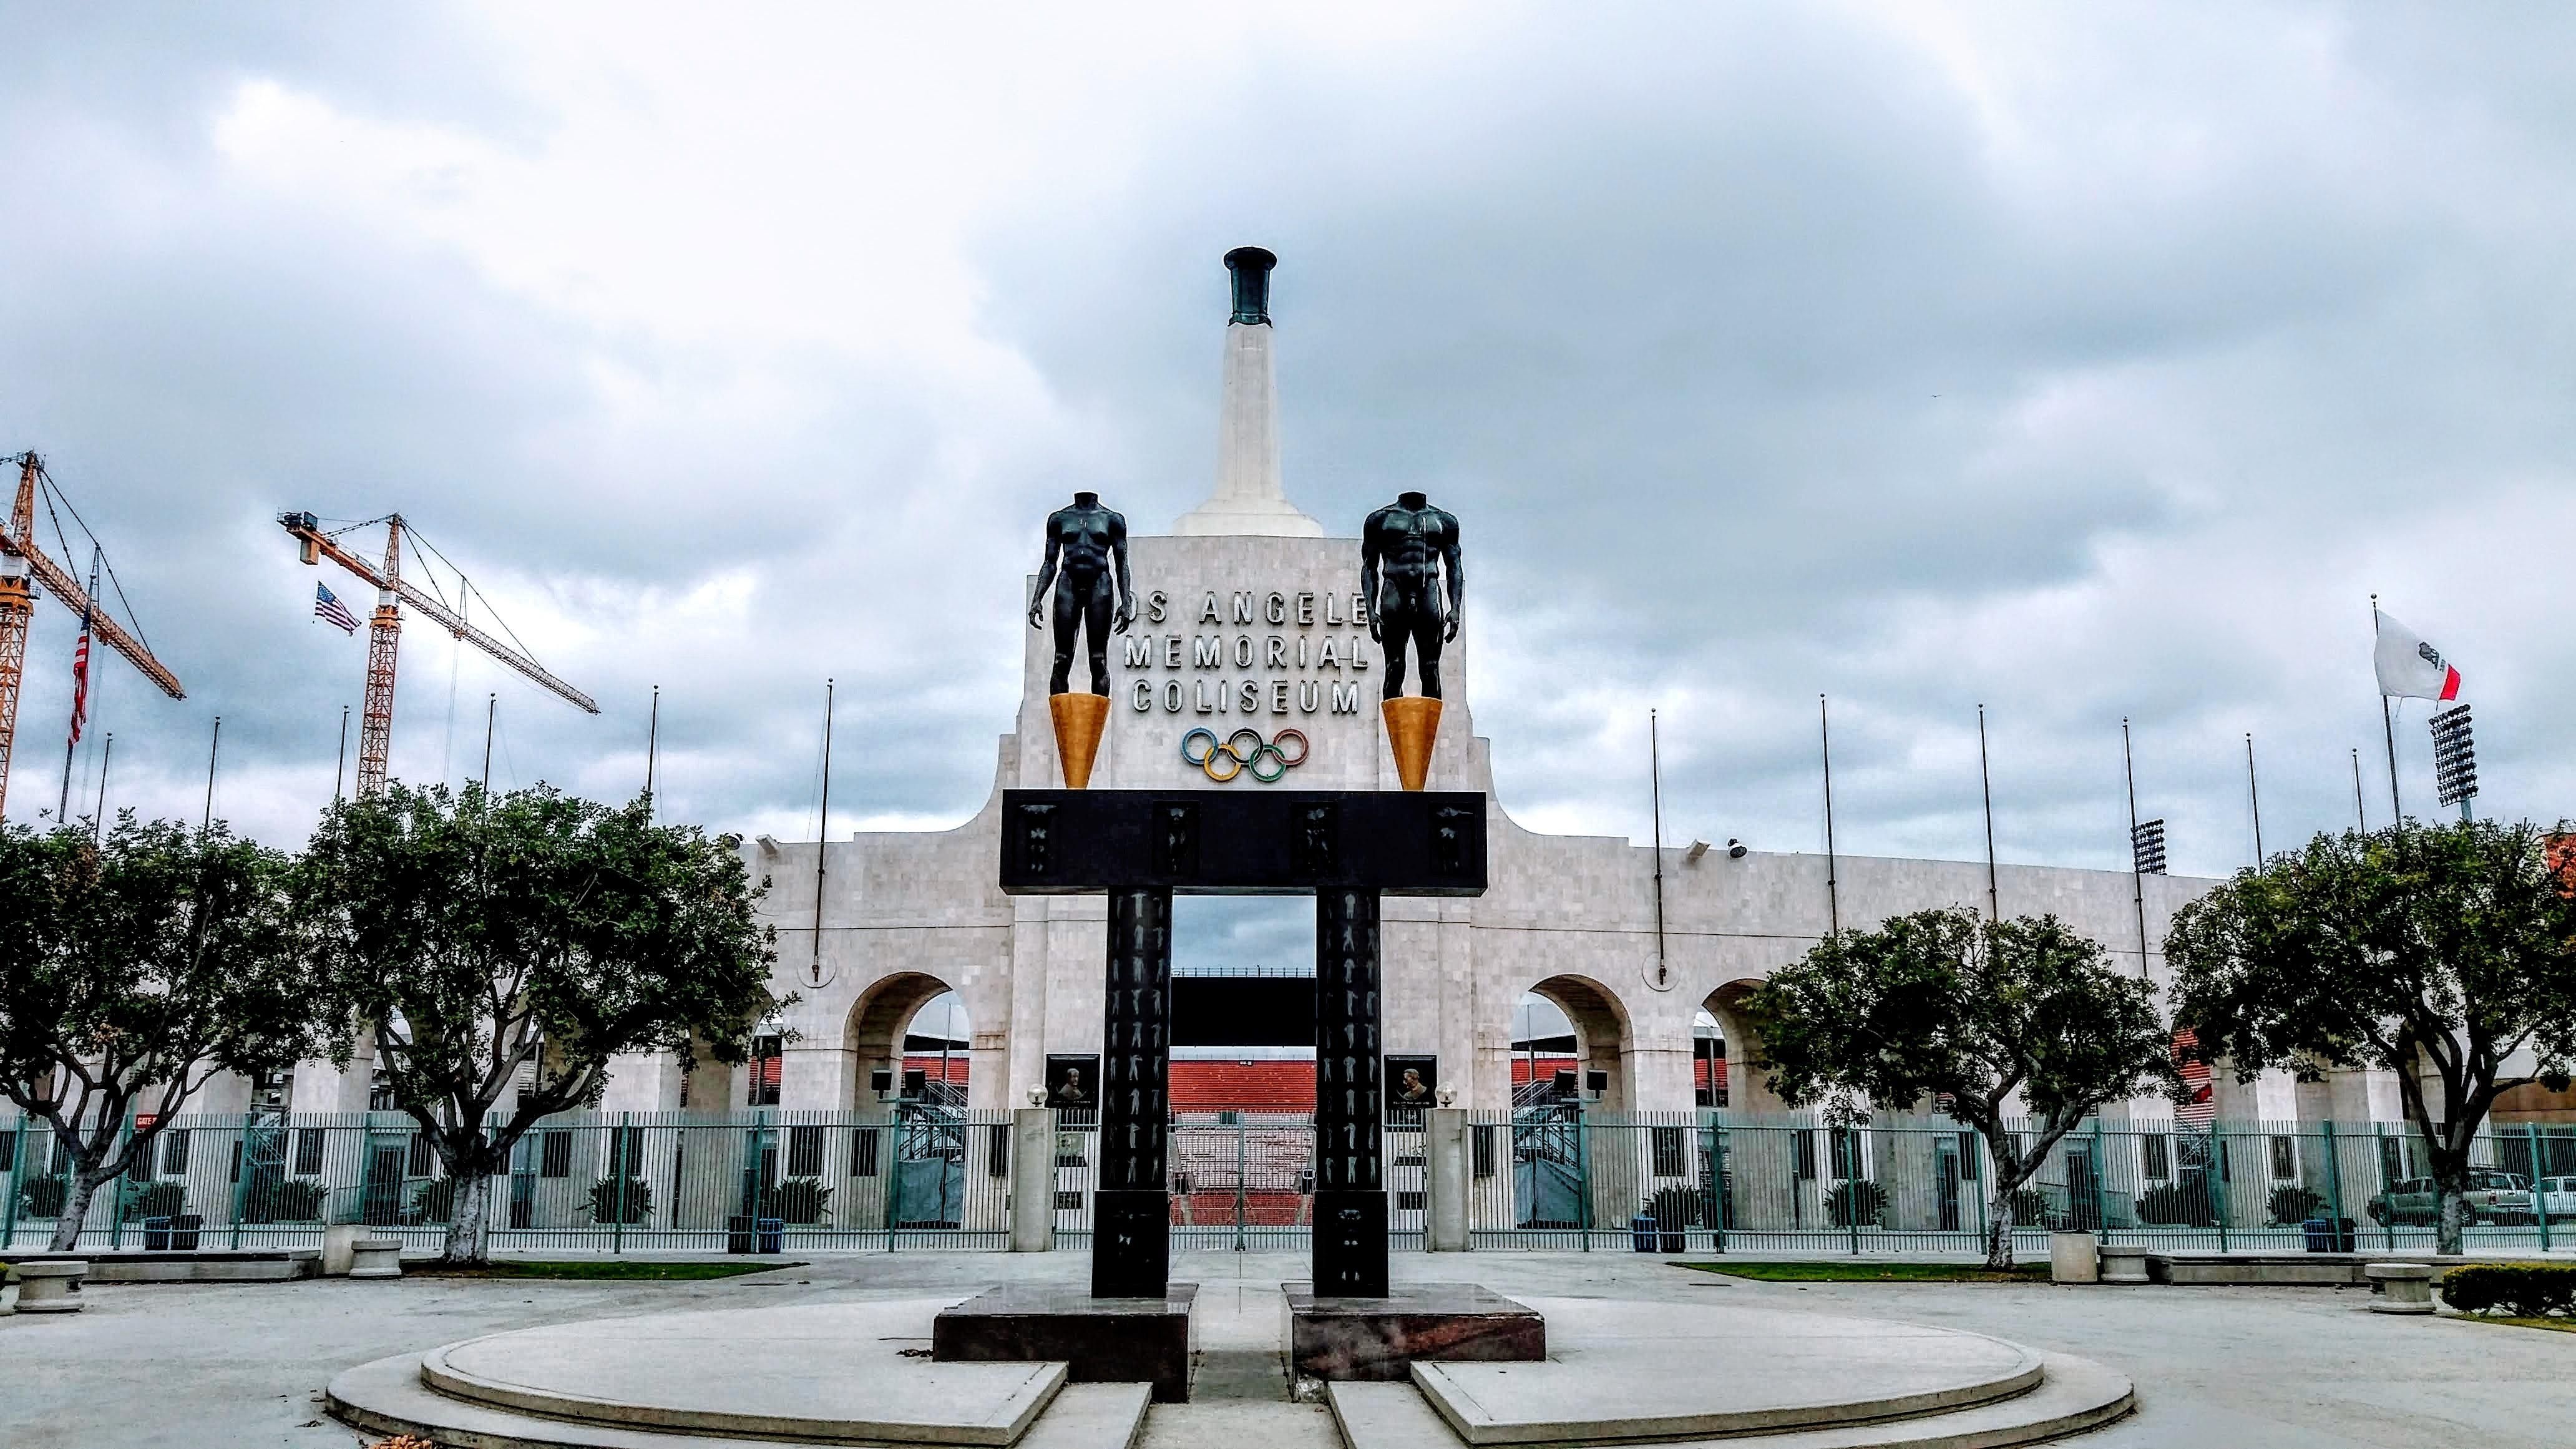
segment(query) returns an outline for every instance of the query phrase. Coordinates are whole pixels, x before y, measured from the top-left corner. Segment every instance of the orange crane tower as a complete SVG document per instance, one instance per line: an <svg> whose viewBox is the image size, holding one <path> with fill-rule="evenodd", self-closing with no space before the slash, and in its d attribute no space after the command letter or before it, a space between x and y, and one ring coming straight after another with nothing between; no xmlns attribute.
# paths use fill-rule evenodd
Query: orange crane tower
<svg viewBox="0 0 2576 1449"><path fill-rule="evenodd" d="M523 654L469 624L458 612L401 578L400 558L405 521L400 514L387 515L388 538L381 568L340 546L336 533L321 532L316 514L292 512L280 515L279 523L298 540L302 563L316 565L326 557L377 590L377 604L370 623L369 655L360 738L357 791L362 796L379 791L387 780L400 618L398 603L406 603L448 630L457 640L471 644L591 715L601 713L592 698Z"/></svg>
<svg viewBox="0 0 2576 1449"><path fill-rule="evenodd" d="M0 529L0 811L4 809L35 583L40 583L74 613L88 617L92 631L173 699L186 698L181 682L138 640L94 604L75 576L44 554L34 541L34 511L39 477L43 475L43 460L31 451L19 455L20 477L5 529Z"/></svg>

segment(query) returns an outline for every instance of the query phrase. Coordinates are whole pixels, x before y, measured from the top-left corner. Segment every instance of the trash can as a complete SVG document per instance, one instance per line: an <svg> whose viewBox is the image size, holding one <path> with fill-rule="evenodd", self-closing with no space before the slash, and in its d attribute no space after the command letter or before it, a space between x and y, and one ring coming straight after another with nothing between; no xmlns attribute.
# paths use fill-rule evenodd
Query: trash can
<svg viewBox="0 0 2576 1449"><path fill-rule="evenodd" d="M2356 1223L2352 1218L2331 1219L2318 1217L2305 1220L2302 1226L2307 1251L2322 1253L2329 1252L2348 1253L2356 1251Z"/></svg>
<svg viewBox="0 0 2576 1449"><path fill-rule="evenodd" d="M771 1217L754 1218L747 1215L735 1215L728 1218L727 1252L735 1254L782 1254L784 1219Z"/></svg>
<svg viewBox="0 0 2576 1449"><path fill-rule="evenodd" d="M165 1217L152 1217L144 1219L144 1246L147 1251L198 1251L203 1218L201 1214L181 1214Z"/></svg>
<svg viewBox="0 0 2576 1449"><path fill-rule="evenodd" d="M1640 1213L1631 1218L1631 1227L1634 1251L1641 1253L1657 1252L1658 1222L1651 1214Z"/></svg>

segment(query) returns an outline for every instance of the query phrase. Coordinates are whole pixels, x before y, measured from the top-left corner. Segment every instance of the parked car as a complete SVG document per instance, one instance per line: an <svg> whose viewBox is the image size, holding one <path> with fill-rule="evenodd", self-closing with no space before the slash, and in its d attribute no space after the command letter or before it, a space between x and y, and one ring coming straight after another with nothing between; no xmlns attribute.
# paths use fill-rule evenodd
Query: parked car
<svg viewBox="0 0 2576 1449"><path fill-rule="evenodd" d="M2541 1193L2544 1211L2551 1220L2576 1219L2576 1176L2555 1176L2541 1179Z"/></svg>
<svg viewBox="0 0 2576 1449"><path fill-rule="evenodd" d="M2470 1169L2465 1196L2468 1225L2510 1221L2533 1221L2530 1181L2521 1175L2493 1169ZM2428 1176L2398 1181L2369 1203L2368 1210L2375 1223L2408 1225L2429 1225L2439 1221L2440 1195L2436 1180ZM2566 1210L2576 1216L2576 1196L2571 1196ZM2554 1217L2561 1209L2554 1201L2548 1209ZM2556 1180L2576 1186L2576 1178Z"/></svg>

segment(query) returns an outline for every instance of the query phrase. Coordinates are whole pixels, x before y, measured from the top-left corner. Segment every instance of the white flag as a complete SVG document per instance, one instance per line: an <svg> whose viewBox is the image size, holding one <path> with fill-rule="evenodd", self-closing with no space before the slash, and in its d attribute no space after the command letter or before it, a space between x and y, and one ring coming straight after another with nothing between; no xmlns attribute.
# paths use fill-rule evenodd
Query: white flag
<svg viewBox="0 0 2576 1449"><path fill-rule="evenodd" d="M2377 617L2378 632L2373 659L2380 692L2386 696L2452 701L2459 696L2462 680L2458 670L2450 666L2434 646L2392 617L2381 612Z"/></svg>

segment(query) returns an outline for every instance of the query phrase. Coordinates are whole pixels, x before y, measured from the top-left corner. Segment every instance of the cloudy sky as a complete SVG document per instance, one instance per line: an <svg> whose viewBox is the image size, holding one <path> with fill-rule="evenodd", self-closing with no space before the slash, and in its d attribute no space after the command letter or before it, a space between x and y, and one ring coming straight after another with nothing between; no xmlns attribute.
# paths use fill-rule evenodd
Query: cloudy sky
<svg viewBox="0 0 2576 1449"><path fill-rule="evenodd" d="M2140 809L2169 819L2176 870L2221 873L2250 858L2243 736L2259 747L2268 843L2351 822L2356 745L2372 822L2390 813L2369 652L2371 592L2452 655L2478 707L2484 812L2555 818L2576 809L2576 637L2558 621L2576 512L2576 24L2548 7L1375 6L716 11L620 6L0 6L12 75L0 92L0 449L33 448L105 541L144 630L191 691L174 705L116 662L101 670L99 726L117 735L109 805L195 816L213 716L224 717L218 811L261 838L294 844L330 795L341 708L361 692L364 645L318 623L279 510L357 521L399 508L603 714L586 718L420 623L405 634L394 768L415 781L480 771L484 698L500 693L495 779L623 797L642 783L648 693L661 684L664 801L679 818L812 839L823 679L840 681L833 827L948 825L980 805L1018 684L1019 594L1045 508L1087 486L1158 532L1211 480L1225 249L1272 247L1290 495L1339 529L1406 487L1465 518L1479 667L1472 697L1507 809L1538 828L1645 835L1647 710L1663 711L1667 834L1819 849L1816 698L1832 696L1840 848L1970 858L1980 853L1975 706L1990 708L1999 851L2007 861L2124 864L2120 719L2135 721ZM49 602L36 620L9 818L55 804L74 621ZM2397 726L2408 808L2433 810L2422 704Z"/></svg>

